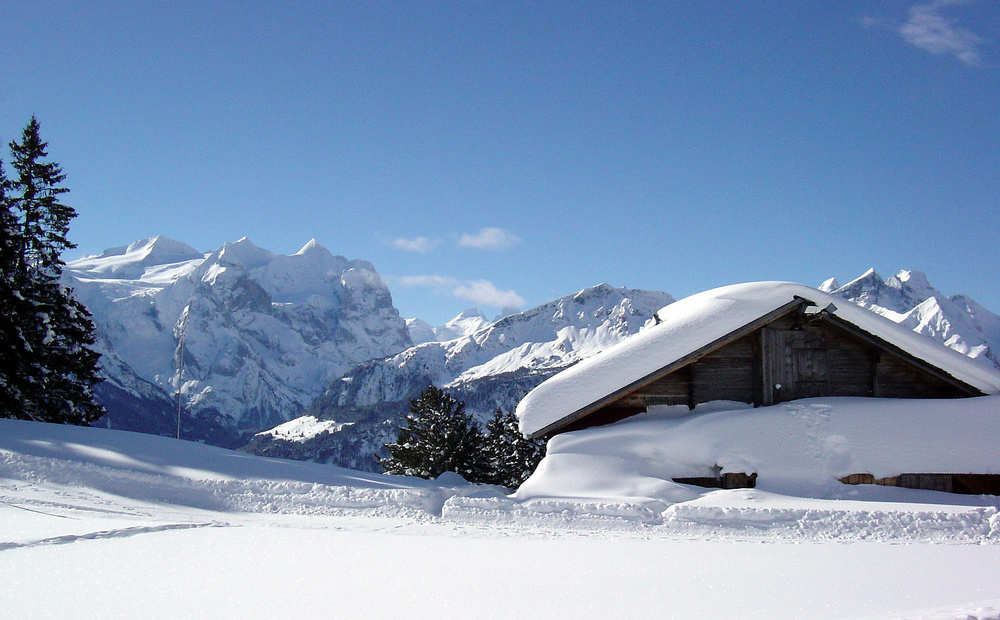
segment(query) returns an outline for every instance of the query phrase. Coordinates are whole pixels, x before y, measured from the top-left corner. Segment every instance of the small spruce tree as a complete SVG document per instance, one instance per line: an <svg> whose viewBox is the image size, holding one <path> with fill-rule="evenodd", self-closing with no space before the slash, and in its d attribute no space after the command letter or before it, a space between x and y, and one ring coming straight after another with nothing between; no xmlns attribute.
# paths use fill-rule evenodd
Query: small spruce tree
<svg viewBox="0 0 1000 620"><path fill-rule="evenodd" d="M474 482L482 479L485 466L480 448L482 434L475 422L465 412L465 404L439 388L430 385L417 398L410 401L410 413L407 417L407 425L400 427L396 442L384 445L391 457L379 461L385 473L433 479L447 471L455 472L467 480Z"/></svg>
<svg viewBox="0 0 1000 620"><path fill-rule="evenodd" d="M513 489L519 487L533 472L544 455L546 445L541 441L528 439L519 430L517 417L511 412L505 412L499 407L487 425L483 451L487 461L487 473L483 481Z"/></svg>

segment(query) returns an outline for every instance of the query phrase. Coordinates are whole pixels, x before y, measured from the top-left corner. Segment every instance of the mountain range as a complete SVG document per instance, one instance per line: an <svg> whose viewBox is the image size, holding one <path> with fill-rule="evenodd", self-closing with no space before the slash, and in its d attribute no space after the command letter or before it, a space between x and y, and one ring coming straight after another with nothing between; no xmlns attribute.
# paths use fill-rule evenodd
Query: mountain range
<svg viewBox="0 0 1000 620"><path fill-rule="evenodd" d="M412 345L404 320L393 306L389 292L370 263L336 256L312 240L294 255L279 255L261 249L245 238L205 254L176 241L157 236L68 263L63 278L94 315L106 382L98 387L98 395L108 409L103 425L162 434L175 432L179 399L182 423L181 436L230 446L242 443L241 434L275 426L302 412L331 381L362 361L399 352Z"/></svg>
<svg viewBox="0 0 1000 620"><path fill-rule="evenodd" d="M525 311L490 319L471 308L440 327L415 319L403 319L393 305L389 291L370 262L337 257L312 240L293 256L270 253L243 239L207 253L159 236L67 263L63 277L94 315L105 380L95 391L109 412L97 425L168 435L176 434L178 416L183 437L274 456L314 460L369 470L378 468L373 455L393 436L407 412L408 401L429 384L443 386L464 401L475 418L486 420L496 408L512 409L524 394L547 377L634 334L652 319L654 311L674 301L668 293L600 284ZM1000 318L964 295L943 296L917 271L904 271L884 279L871 270L842 287L834 278L823 283L821 289L869 309L983 362L1000 367Z"/></svg>

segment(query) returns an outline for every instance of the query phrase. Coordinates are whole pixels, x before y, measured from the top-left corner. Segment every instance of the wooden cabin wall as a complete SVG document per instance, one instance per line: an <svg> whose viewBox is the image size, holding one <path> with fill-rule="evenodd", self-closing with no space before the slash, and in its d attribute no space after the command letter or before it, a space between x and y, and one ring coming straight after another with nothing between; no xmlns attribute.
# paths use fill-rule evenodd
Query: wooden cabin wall
<svg viewBox="0 0 1000 620"><path fill-rule="evenodd" d="M765 362L764 390L766 394L768 378L772 384L793 381L798 382L799 386L788 389L784 397L776 390L772 399L763 399L763 405L813 396L851 396L893 398L953 398L972 395L961 390L908 361L894 352L862 339L827 320L819 319L796 326L796 317L788 315L761 329L784 333L788 338L762 338L763 342L781 342L793 347L795 342L805 342L804 347L814 347L816 342L823 341L823 351L813 353L812 364L804 365L801 360L808 353L787 348L763 354L774 363L785 365L779 369L772 368L772 374L768 375Z"/></svg>
<svg viewBox="0 0 1000 620"><path fill-rule="evenodd" d="M828 347L828 395L869 397L874 395L874 373L879 354L876 348L821 320L818 326L825 328Z"/></svg>
<svg viewBox="0 0 1000 620"><path fill-rule="evenodd" d="M733 342L718 350L703 357L692 364L693 404L721 400L751 403L755 401L756 368L758 364L755 360L759 346L758 338L754 333Z"/></svg>
<svg viewBox="0 0 1000 620"><path fill-rule="evenodd" d="M883 354L877 366L875 381L875 396L886 398L956 398L970 395L963 392L954 386L907 363L897 356L890 354Z"/></svg>
<svg viewBox="0 0 1000 620"><path fill-rule="evenodd" d="M623 397L614 403L617 406L638 408L644 411L650 405L690 405L691 391L692 366L688 365L670 374L656 380L644 387Z"/></svg>
<svg viewBox="0 0 1000 620"><path fill-rule="evenodd" d="M755 402L756 377L755 368L760 365L755 362L759 344L756 334L750 334L735 341L611 403L565 428L571 430L609 423L643 412L651 405L681 405L692 407L696 404L718 400L726 400L749 403Z"/></svg>
<svg viewBox="0 0 1000 620"><path fill-rule="evenodd" d="M890 350L878 347L864 340L826 320L818 320L801 326L803 330L821 330L826 340L828 365L827 374L828 384L822 396L871 396L883 398L954 398L972 395L937 377Z"/></svg>
<svg viewBox="0 0 1000 620"><path fill-rule="evenodd" d="M768 405L807 397L838 396L872 396L874 392L874 374L878 351L874 346L857 338L840 328L822 319L800 323L796 317L789 315L762 328L763 358L762 390L764 395L759 404Z"/></svg>

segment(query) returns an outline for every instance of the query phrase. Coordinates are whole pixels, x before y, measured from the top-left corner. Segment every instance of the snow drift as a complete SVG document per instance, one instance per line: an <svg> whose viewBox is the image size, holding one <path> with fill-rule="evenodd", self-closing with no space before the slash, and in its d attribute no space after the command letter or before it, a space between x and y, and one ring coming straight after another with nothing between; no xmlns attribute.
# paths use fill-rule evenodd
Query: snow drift
<svg viewBox="0 0 1000 620"><path fill-rule="evenodd" d="M876 478L908 473L959 473L1000 474L1000 453L996 449L996 437L1000 436L1000 396L947 400L844 398L805 399L757 409L734 403L709 403L690 413L686 407L664 407L609 425L556 435L548 443L547 454L532 477L519 488L515 496L520 500L540 498L598 498L661 506L692 500L704 492L673 482L672 478L711 477L724 472L758 473L757 489L806 497L842 497L851 490L836 480L853 473L872 473Z"/></svg>

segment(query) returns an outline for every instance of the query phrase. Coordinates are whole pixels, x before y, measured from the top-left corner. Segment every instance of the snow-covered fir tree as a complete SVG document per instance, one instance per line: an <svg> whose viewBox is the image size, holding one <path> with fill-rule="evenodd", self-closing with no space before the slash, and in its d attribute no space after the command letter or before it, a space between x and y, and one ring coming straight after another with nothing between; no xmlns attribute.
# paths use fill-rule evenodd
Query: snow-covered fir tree
<svg viewBox="0 0 1000 620"><path fill-rule="evenodd" d="M528 439L519 431L517 418L514 413L498 408L487 425L483 450L487 463L487 474L484 481L516 490L533 472L544 455L546 445L541 441Z"/></svg>
<svg viewBox="0 0 1000 620"><path fill-rule="evenodd" d="M384 471L390 474L434 478L447 471L458 473L471 482L497 485L514 489L530 476L544 455L544 443L527 439L519 432L516 415L497 409L484 434L472 418L465 413L465 404L441 389L430 385L417 399L412 399L406 426L400 427L396 442L384 445L391 457L379 461Z"/></svg>
<svg viewBox="0 0 1000 620"><path fill-rule="evenodd" d="M88 347L94 343L93 327L88 310L60 282L63 264L60 256L64 250L76 247L68 239L69 222L77 215L73 208L60 202L59 196L69 191L60 185L66 178L58 164L47 161L47 144L40 139L38 119L32 117L19 142L10 142L12 179L0 172L0 275L4 309L0 313L0 345L4 363L0 372L1 416L60 423L87 424L103 415L103 408L95 403L91 387L98 382L98 354Z"/></svg>
<svg viewBox="0 0 1000 620"><path fill-rule="evenodd" d="M485 465L481 448L483 437L479 428L469 415L465 413L465 404L444 391L434 386L429 386L417 398L410 401L410 412L406 426L400 428L396 442L384 445L391 457L380 461L385 473L433 479L447 471L456 473L471 481L479 481L484 477Z"/></svg>

